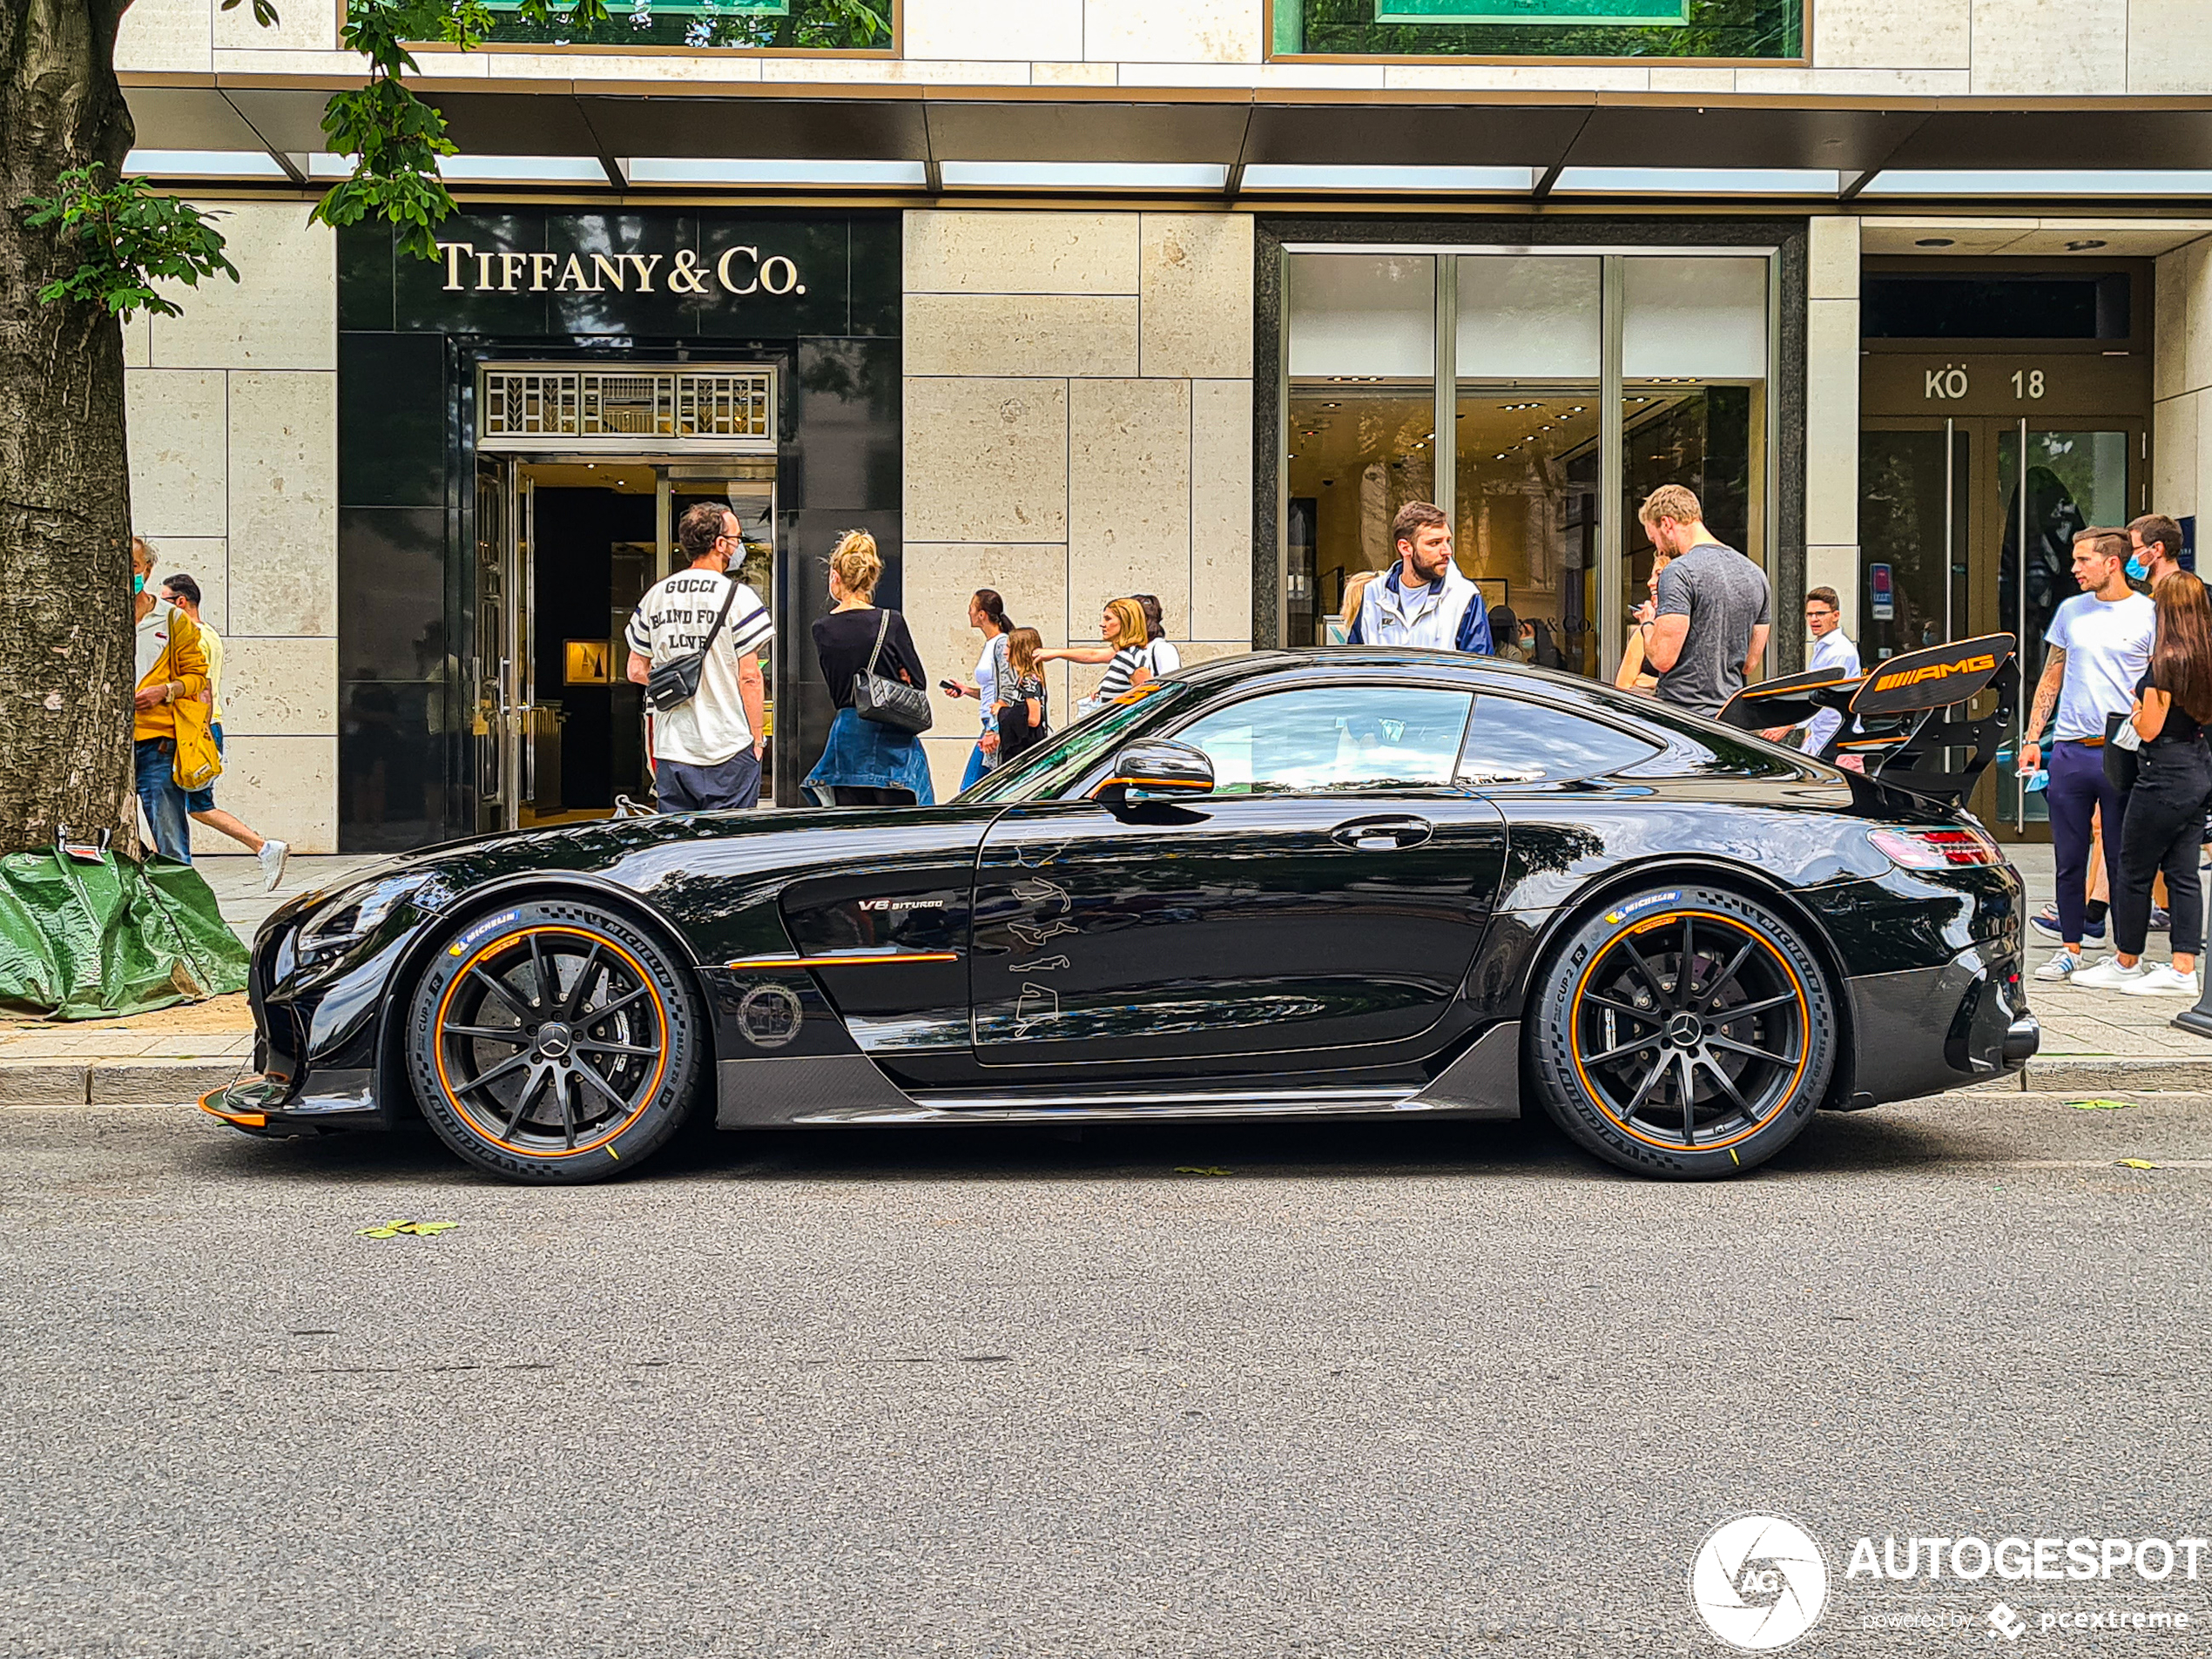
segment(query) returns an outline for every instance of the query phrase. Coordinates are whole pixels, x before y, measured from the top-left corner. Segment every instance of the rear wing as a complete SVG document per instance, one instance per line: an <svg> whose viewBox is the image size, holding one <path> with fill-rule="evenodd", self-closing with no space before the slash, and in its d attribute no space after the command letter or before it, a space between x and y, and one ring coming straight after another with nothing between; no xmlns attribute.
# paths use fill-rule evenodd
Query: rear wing
<svg viewBox="0 0 2212 1659"><path fill-rule="evenodd" d="M2014 636L2000 633L1922 649L1885 660L1861 678L1821 670L1747 686L1719 712L1722 722L1751 732L1802 725L1825 709L1844 716L1817 757L1834 763L1856 754L1866 776L1947 805L1962 805L1992 760L2017 711L2020 680Z"/></svg>

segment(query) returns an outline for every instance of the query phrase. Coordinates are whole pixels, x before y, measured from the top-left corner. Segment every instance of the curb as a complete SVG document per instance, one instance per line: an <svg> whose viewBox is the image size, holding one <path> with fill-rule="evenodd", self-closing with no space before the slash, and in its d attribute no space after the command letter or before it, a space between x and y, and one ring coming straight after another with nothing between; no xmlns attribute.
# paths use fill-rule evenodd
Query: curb
<svg viewBox="0 0 2212 1659"><path fill-rule="evenodd" d="M2065 1055L2032 1059L2018 1076L1973 1086L1977 1091L2045 1093L2071 1092L2085 1089L2131 1089L2167 1092L2212 1093L2212 1044L2209 1044L2206 1057Z"/></svg>
<svg viewBox="0 0 2212 1659"><path fill-rule="evenodd" d="M245 1062L169 1059L0 1063L0 1107L131 1106L190 1103L232 1081L248 1067Z"/></svg>

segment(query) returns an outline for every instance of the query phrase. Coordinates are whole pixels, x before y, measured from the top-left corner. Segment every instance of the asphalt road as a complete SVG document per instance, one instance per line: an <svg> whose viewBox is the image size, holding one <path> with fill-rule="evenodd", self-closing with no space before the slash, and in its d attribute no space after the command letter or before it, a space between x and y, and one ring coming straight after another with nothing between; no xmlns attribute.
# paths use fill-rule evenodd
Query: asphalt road
<svg viewBox="0 0 2212 1659"><path fill-rule="evenodd" d="M1794 1654L2011 1650L1985 1623L1989 1608L2184 1611L2212 1633L2212 1556L2199 1583L1888 1584L1844 1577L1857 1537L2212 1534L2211 1100L2149 1096L2126 1111L1990 1093L1824 1119L1758 1179L1683 1188L1615 1177L1534 1125L806 1134L748 1139L701 1134L630 1182L579 1191L517 1190L468 1175L426 1136L260 1143L179 1108L0 1112L0 1652L11 1655L1280 1655L1725 1654L1689 1605L1688 1565L1709 1529L1744 1512L1792 1517L1822 1545L1831 1579L1826 1612ZM2040 1652L2212 1653L2212 1635L2030 1631L2018 1645ZM365 1238L359 1230L399 1217L458 1223L441 1237Z"/></svg>

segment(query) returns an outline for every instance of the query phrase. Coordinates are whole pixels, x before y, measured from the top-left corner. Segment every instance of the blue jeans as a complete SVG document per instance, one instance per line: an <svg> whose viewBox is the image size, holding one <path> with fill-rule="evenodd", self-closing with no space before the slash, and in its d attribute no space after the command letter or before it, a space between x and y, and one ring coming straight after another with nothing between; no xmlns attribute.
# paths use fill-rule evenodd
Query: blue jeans
<svg viewBox="0 0 2212 1659"><path fill-rule="evenodd" d="M760 759L747 746L724 762L708 767L661 759L655 763L655 803L661 813L751 809L756 806L761 782Z"/></svg>
<svg viewBox="0 0 2212 1659"><path fill-rule="evenodd" d="M2073 740L2053 741L2046 752L2049 778L2047 794L2054 853L2057 907L2063 941L2072 946L2082 941L2093 816L2101 816L2108 896L2115 898L2122 892L2121 861L2126 800L2104 773L2104 749Z"/></svg>
<svg viewBox="0 0 2212 1659"><path fill-rule="evenodd" d="M191 864L186 794L174 781L174 741L167 739L134 740L135 791L152 833L157 855L172 861Z"/></svg>
<svg viewBox="0 0 2212 1659"><path fill-rule="evenodd" d="M985 752L979 743L971 752L960 787L963 792L984 777L989 769L991 757Z"/></svg>

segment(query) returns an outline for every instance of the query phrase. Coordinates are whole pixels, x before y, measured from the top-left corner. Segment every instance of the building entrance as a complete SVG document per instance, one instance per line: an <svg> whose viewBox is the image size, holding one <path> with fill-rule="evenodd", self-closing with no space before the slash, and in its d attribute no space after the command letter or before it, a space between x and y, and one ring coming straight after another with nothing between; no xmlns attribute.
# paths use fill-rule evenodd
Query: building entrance
<svg viewBox="0 0 2212 1659"><path fill-rule="evenodd" d="M644 590L683 563L674 532L686 509L703 500L726 505L738 516L745 548L740 577L776 616L776 461L765 435L772 399L771 372L764 369L599 371L485 369L488 435L476 457L474 584L464 608L472 637L469 653L448 664L471 717L469 788L480 831L526 828L611 815L620 796L651 801L649 725L640 688L627 680L624 630ZM765 664L771 742L778 683L771 643ZM704 426L724 429L685 441Z"/></svg>
<svg viewBox="0 0 2212 1659"><path fill-rule="evenodd" d="M2058 604L2079 590L2071 572L2073 536L2088 526L2120 527L2148 508L2148 373L2126 357L1952 354L1923 363L1918 356L1873 355L1866 360L1860 455L1859 650L1866 664L1929 644L2002 631L2018 636L2025 684L2019 718L2025 718L2046 658L2043 637ZM2020 734L2017 725L1975 794L1973 810L2012 839L2047 838L2045 801L2016 776L2011 759ZM1891 413L1933 401L1952 406L1944 413Z"/></svg>

